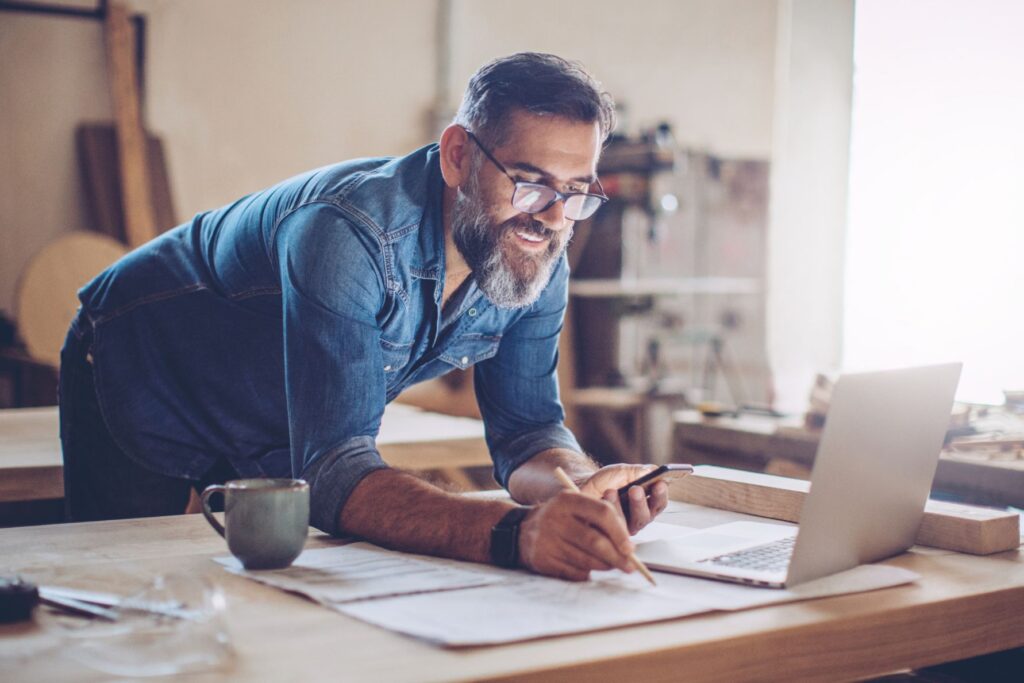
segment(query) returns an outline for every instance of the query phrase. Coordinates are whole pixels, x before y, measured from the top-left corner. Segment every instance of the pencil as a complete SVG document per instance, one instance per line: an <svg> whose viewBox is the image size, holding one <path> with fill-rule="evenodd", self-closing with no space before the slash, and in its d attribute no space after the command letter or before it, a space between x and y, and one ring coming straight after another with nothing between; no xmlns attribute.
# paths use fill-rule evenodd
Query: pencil
<svg viewBox="0 0 1024 683"><path fill-rule="evenodd" d="M575 483L561 468L556 466L554 471L556 476L565 489L578 493L580 492L578 487ZM630 552L629 558L642 575L654 586L656 586L655 580L652 574L642 561L636 556L635 552Z"/></svg>

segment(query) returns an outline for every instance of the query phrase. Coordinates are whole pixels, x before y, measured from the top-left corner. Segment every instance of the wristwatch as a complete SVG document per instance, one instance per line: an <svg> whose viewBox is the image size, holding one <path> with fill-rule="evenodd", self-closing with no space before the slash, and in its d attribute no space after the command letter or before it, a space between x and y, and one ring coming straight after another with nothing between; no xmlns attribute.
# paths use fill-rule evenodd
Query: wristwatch
<svg viewBox="0 0 1024 683"><path fill-rule="evenodd" d="M503 567L512 568L518 566L519 552L518 542L521 523L530 511L532 507L517 507L507 512L491 530L490 555L493 564Z"/></svg>

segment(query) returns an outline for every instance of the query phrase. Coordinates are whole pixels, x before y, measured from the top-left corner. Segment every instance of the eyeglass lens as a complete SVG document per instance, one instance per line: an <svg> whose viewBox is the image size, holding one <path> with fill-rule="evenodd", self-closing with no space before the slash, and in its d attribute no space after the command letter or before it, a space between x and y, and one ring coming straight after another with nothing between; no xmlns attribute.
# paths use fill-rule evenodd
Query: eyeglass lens
<svg viewBox="0 0 1024 683"><path fill-rule="evenodd" d="M520 211L532 214L542 212L552 205L558 196L553 189L543 185L519 183L516 187L512 201L513 207ZM602 202L599 197L583 194L574 194L565 198L564 207L564 216L570 220L583 220L590 217L600 206Z"/></svg>

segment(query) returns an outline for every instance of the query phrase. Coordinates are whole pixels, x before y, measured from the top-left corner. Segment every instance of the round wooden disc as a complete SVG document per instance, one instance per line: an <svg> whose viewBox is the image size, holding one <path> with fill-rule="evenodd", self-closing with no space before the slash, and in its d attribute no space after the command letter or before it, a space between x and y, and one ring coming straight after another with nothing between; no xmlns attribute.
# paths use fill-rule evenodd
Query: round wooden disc
<svg viewBox="0 0 1024 683"><path fill-rule="evenodd" d="M108 237L96 233L77 231L61 237L47 245L31 259L21 275L16 296L16 312L19 335L24 342L30 355L59 368L61 350L69 325L79 306L77 291L90 280L129 251L124 245Z"/></svg>

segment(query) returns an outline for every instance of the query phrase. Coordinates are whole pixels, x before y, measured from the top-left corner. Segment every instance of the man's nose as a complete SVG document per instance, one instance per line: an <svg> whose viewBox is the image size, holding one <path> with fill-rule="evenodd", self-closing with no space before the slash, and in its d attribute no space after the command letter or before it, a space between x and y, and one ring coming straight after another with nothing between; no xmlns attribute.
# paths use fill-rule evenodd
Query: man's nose
<svg viewBox="0 0 1024 683"><path fill-rule="evenodd" d="M560 231L569 226L571 222L566 219L564 213L564 202L557 200L549 207L541 212L534 214L534 218L541 222L545 227L554 231Z"/></svg>

